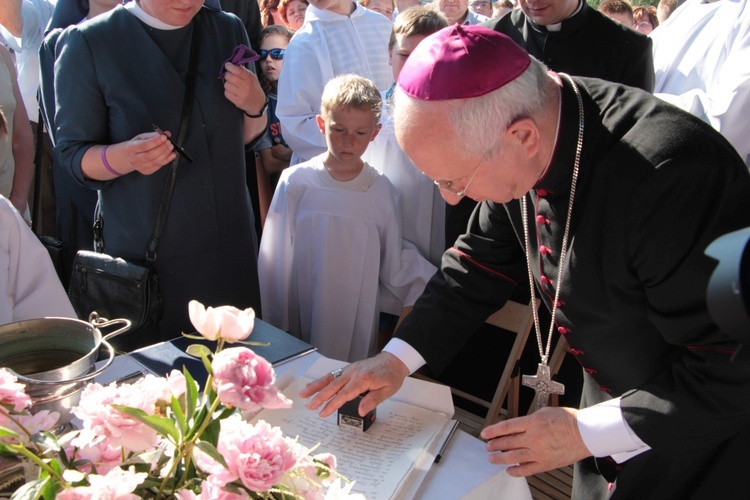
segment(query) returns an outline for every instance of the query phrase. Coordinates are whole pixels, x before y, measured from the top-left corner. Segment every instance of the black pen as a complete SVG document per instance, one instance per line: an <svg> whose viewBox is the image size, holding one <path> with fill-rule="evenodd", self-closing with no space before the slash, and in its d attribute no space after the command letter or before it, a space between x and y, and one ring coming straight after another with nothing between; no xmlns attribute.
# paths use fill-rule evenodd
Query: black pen
<svg viewBox="0 0 750 500"><path fill-rule="evenodd" d="M179 154L189 162L192 164L193 160L187 152L183 148L179 146L162 130L156 125L152 123L154 131L162 135L165 135L170 143L174 146L175 151Z"/></svg>
<svg viewBox="0 0 750 500"><path fill-rule="evenodd" d="M451 429L448 434L443 443L434 460L434 463L439 463L441 459L442 455L455 432L459 424L458 420L454 420Z"/></svg>

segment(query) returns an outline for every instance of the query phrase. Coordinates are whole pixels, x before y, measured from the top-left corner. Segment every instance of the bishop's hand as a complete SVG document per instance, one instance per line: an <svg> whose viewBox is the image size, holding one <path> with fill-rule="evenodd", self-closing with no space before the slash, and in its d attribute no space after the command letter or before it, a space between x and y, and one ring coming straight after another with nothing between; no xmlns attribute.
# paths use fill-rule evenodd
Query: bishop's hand
<svg viewBox="0 0 750 500"><path fill-rule="evenodd" d="M382 402L397 392L402 385L404 380L409 374L408 368L395 356L387 352L383 352L374 357L348 365L342 371L340 376L326 375L310 383L299 393L303 399L316 395L306 406L312 410L316 410L326 403L320 413L320 417L326 417L332 414L347 402L366 392L367 394L360 403L359 410L360 416L364 416Z"/></svg>
<svg viewBox="0 0 750 500"><path fill-rule="evenodd" d="M592 455L584 444L579 432L576 418L578 410L571 408L546 407L539 410L531 415L503 421L483 429L480 435L482 439L488 440L487 449L490 453L489 458L490 463L511 465L507 470L509 475L516 477L532 475L572 464Z"/></svg>

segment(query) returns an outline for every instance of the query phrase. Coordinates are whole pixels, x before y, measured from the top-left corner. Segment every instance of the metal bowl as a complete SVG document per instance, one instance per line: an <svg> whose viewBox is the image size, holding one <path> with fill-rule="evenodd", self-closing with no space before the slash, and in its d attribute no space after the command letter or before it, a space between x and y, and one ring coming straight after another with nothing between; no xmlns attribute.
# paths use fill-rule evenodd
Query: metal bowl
<svg viewBox="0 0 750 500"><path fill-rule="evenodd" d="M58 425L67 423L71 418L71 409L77 405L84 383L108 368L114 358L114 350L107 340L128 330L131 322L125 319L107 320L93 315L88 323L77 319L52 317L15 322L0 326L0 366L9 369L25 387L26 392L32 399L32 413L45 409L60 413ZM108 350L108 361L98 369L94 369L101 346ZM100 328L118 324L125 325L103 337Z"/></svg>

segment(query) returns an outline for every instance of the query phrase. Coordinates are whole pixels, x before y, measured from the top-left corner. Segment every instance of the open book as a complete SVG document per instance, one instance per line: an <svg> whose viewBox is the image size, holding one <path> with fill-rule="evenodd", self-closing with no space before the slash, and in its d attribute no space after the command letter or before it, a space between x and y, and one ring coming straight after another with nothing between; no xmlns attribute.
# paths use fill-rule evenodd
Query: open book
<svg viewBox="0 0 750 500"><path fill-rule="evenodd" d="M347 426L338 426L336 413L324 419L305 407L306 402L297 395L305 384L341 364L324 358L314 365L307 373L290 384L283 393L295 402L291 409L261 411L255 418L280 427L287 436L297 436L302 444L309 447L319 444L318 452L331 452L337 457L337 471L349 480L356 481L353 491L363 494L368 499L413 498L428 471L451 426L453 409L449 388L415 379L407 379L401 391L378 407L376 421L366 432Z"/></svg>

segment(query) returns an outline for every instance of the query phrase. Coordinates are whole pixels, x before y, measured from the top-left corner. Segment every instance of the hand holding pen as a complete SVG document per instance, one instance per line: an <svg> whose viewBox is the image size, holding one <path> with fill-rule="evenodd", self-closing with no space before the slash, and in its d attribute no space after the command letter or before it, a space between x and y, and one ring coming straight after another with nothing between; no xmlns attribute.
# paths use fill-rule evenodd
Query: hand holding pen
<svg viewBox="0 0 750 500"><path fill-rule="evenodd" d="M193 160L189 154L181 147L174 142L170 136L170 135L165 132L159 127L155 124L152 124L154 131L161 135L165 135L170 143L174 146L174 151L187 160L191 164Z"/></svg>

